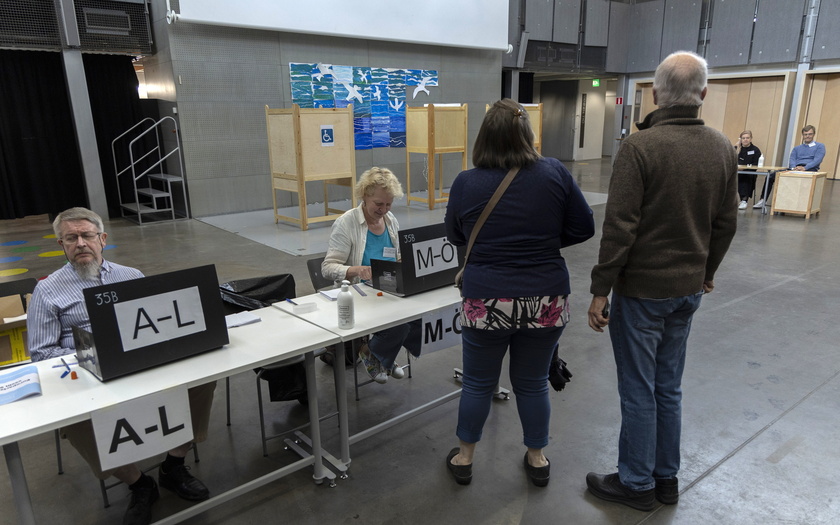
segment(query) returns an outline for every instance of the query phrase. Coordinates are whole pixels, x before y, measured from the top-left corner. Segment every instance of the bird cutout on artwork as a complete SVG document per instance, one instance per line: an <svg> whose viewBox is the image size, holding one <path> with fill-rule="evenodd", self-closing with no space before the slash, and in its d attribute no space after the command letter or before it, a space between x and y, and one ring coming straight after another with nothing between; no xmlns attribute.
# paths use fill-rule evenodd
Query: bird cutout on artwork
<svg viewBox="0 0 840 525"><path fill-rule="evenodd" d="M325 75L331 74L331 66L327 64L317 63L318 72L313 74L313 79L317 81L321 81Z"/></svg>
<svg viewBox="0 0 840 525"><path fill-rule="evenodd" d="M378 101L381 101L382 93L378 85L375 85L374 88L372 95L373 98Z"/></svg>
<svg viewBox="0 0 840 525"><path fill-rule="evenodd" d="M416 97L421 91L426 93L428 96L430 93L426 87L427 83L432 80L433 77L427 77L423 76L421 80L419 85L415 89L413 93L413 99L416 99Z"/></svg>
<svg viewBox="0 0 840 525"><path fill-rule="evenodd" d="M404 103L398 99L394 97L393 102L389 102L389 106L396 111L400 111Z"/></svg>
<svg viewBox="0 0 840 525"><path fill-rule="evenodd" d="M355 98L360 102L358 103L363 103L364 101L362 96L357 87L347 83L341 83L348 91L348 95L345 100L349 101Z"/></svg>

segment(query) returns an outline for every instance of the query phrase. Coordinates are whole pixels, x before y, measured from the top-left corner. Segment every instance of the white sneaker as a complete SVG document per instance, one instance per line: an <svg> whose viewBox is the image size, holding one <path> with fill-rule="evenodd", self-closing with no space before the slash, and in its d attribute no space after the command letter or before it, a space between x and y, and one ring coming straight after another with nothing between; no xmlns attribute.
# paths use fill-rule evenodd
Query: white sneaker
<svg viewBox="0 0 840 525"><path fill-rule="evenodd" d="M747 202L746 200L742 200L739 205L738 208L740 210L745 210L747 207Z"/></svg>
<svg viewBox="0 0 840 525"><path fill-rule="evenodd" d="M401 379L405 377L405 373L402 367L395 362L391 370L390 371L389 375L395 379Z"/></svg>
<svg viewBox="0 0 840 525"><path fill-rule="evenodd" d="M765 202L764 199L762 199L760 200L754 204L753 209L759 209L763 207Z"/></svg>

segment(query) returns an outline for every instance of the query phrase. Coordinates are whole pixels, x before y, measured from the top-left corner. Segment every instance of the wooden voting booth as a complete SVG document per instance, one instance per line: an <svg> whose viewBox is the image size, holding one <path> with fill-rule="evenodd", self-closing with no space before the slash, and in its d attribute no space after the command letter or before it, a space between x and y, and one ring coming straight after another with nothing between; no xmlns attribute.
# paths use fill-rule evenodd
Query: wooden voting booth
<svg viewBox="0 0 840 525"><path fill-rule="evenodd" d="M431 211L436 203L448 201L448 193L444 193L441 155L445 153L461 153L463 171L467 169L467 129L468 109L467 104L429 104L422 107L406 107L406 145L407 201L410 206L411 201L426 202ZM426 154L428 163L427 198L411 196L410 153ZM439 172L440 175L438 193L435 192L435 182ZM435 167L435 155L438 159L437 171Z"/></svg>
<svg viewBox="0 0 840 525"><path fill-rule="evenodd" d="M302 230L307 230L310 223L336 220L345 210L329 208L329 186L334 185L348 187L350 191L352 206L356 206L355 187L355 154L353 109L352 105L346 108L301 108L295 103L291 109L277 109L265 108L275 222L282 220L300 225ZM320 181L324 183L324 216L309 217L307 211L306 182ZM297 193L300 218L278 214L277 190Z"/></svg>
<svg viewBox="0 0 840 525"><path fill-rule="evenodd" d="M524 107L528 114L531 127L534 134L534 148L542 155L541 147L542 127L543 103L537 104L520 104ZM489 103L486 107L486 111L489 111L490 107Z"/></svg>

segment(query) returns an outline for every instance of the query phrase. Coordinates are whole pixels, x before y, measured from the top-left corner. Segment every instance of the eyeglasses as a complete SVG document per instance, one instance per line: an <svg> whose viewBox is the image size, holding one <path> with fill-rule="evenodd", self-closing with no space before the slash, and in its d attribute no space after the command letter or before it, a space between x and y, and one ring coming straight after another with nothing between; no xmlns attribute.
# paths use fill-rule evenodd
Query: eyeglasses
<svg viewBox="0 0 840 525"><path fill-rule="evenodd" d="M62 237L61 240L64 244L72 245L77 243L80 237L87 243L92 241L100 236L102 232L84 232L80 234L69 234Z"/></svg>

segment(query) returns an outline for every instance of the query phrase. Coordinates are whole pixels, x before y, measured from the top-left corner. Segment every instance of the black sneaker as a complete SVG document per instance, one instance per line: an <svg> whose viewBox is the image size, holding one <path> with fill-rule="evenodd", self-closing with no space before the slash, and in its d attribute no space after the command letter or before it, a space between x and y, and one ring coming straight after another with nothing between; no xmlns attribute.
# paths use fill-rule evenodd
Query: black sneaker
<svg viewBox="0 0 840 525"><path fill-rule="evenodd" d="M656 499L662 504L671 505L678 503L679 497L679 493L678 478L674 477L675 478L655 478L655 495Z"/></svg>
<svg viewBox="0 0 840 525"><path fill-rule="evenodd" d="M124 515L123 522L124 525L148 525L151 521L151 507L159 498L159 492L158 487L153 478L150 478L152 484L151 487L144 487L131 490L131 499Z"/></svg>
<svg viewBox="0 0 840 525"><path fill-rule="evenodd" d="M656 501L653 489L638 491L630 489L621 482L617 473L602 475L590 472L586 477L586 482L590 492L595 496L603 500L620 503L641 511L649 511L654 509L656 505Z"/></svg>
<svg viewBox="0 0 840 525"><path fill-rule="evenodd" d="M203 483L189 473L189 467L182 464L171 469L165 473L162 465L159 470L159 482L160 486L174 492L181 498L192 501L201 501L209 498L209 491Z"/></svg>

